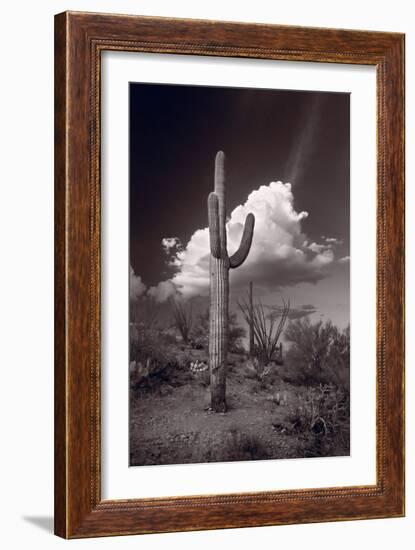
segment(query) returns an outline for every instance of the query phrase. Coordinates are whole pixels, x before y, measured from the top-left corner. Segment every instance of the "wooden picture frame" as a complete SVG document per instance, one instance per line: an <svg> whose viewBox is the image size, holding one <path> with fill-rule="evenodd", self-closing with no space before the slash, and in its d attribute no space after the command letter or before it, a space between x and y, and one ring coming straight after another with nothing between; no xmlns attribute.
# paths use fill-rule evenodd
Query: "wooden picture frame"
<svg viewBox="0 0 415 550"><path fill-rule="evenodd" d="M65 538L87 537L362 519L404 516L404 34L389 33L115 15L66 12L55 16L55 534ZM101 497L101 475L100 296L100 61L103 50L165 53L372 65L376 67L377 79L377 353L376 485L371 486L339 487L239 494L104 501Z"/></svg>

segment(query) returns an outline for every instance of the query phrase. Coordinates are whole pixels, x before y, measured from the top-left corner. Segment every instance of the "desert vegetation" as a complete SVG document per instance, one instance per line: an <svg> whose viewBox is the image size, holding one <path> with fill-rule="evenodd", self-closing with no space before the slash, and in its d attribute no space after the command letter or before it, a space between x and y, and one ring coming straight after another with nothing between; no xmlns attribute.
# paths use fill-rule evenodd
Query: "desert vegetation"
<svg viewBox="0 0 415 550"><path fill-rule="evenodd" d="M250 317L231 310L228 315L227 366L227 413L218 414L211 410L211 378L209 364L209 312L206 308L198 312L189 304L170 303L169 322L161 322L158 305L147 298L136 304L130 327L130 461L132 465L163 464L347 455L349 451L349 370L350 336L349 328L341 331L330 322L312 321L307 317L289 321L288 302L269 313L264 305L254 299L253 308L261 319L262 340L255 337L253 350L249 350ZM183 311L189 331L184 334L177 323L177 311ZM264 354L261 340L269 342L268 355Z"/></svg>
<svg viewBox="0 0 415 550"><path fill-rule="evenodd" d="M249 354L256 369L259 378L263 377L266 367L274 362L282 364L282 350L281 335L287 320L290 308L290 303L283 300L283 305L277 311L267 312L267 308L258 300L255 304L253 301L253 285L251 281L248 300L241 298L238 302L238 306L249 328L250 339Z"/></svg>

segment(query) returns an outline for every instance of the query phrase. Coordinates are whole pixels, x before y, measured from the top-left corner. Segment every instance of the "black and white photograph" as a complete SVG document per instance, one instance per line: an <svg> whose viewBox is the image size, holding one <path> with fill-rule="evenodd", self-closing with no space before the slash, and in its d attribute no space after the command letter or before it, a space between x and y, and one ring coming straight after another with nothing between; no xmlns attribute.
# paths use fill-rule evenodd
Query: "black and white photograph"
<svg viewBox="0 0 415 550"><path fill-rule="evenodd" d="M1 547L7 550L62 550L66 541L79 541L79 550L220 550L348 550L368 546L377 550L410 549L415 535L415 368L415 184L415 107L415 32L412 2L401 0L374 3L352 0L340 6L320 0L233 2L78 0L15 1L2 3L1 170L1 361L3 377L1 400Z"/></svg>
<svg viewBox="0 0 415 550"><path fill-rule="evenodd" d="M130 250L129 283L129 466L139 466L346 456L350 455L350 99L349 93L155 84L131 82L129 90L129 157L130 169L129 212Z"/></svg>

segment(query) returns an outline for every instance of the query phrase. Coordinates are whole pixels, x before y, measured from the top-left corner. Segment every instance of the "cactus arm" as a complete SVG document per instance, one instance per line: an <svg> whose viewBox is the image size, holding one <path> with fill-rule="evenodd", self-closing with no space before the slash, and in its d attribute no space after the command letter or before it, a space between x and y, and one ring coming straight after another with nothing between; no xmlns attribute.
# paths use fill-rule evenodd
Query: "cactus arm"
<svg viewBox="0 0 415 550"><path fill-rule="evenodd" d="M219 200L217 194L213 192L208 195L208 219L209 227L210 247L212 256L216 258L220 258L221 256L220 235L219 228Z"/></svg>
<svg viewBox="0 0 415 550"><path fill-rule="evenodd" d="M242 237L240 245L237 251L231 256L229 260L230 264L230 268L236 268L240 266L245 260L250 250L251 245L253 236L255 220L254 214L250 213L246 218Z"/></svg>

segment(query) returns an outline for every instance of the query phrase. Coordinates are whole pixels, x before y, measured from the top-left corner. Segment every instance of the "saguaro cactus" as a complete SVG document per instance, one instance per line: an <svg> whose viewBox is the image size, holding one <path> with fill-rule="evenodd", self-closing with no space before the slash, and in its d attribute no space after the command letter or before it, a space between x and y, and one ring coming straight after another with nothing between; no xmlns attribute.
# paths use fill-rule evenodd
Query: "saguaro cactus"
<svg viewBox="0 0 415 550"><path fill-rule="evenodd" d="M228 339L229 278L229 269L240 267L248 255L252 242L255 220L253 213L247 216L240 245L237 251L230 258L227 251L226 222L225 171L225 154L220 150L215 157L215 175L214 192L210 193L208 199L208 208L210 247L210 314L209 337L209 354L211 401L211 409L216 412L226 412L226 366Z"/></svg>

